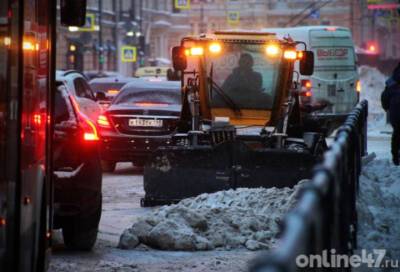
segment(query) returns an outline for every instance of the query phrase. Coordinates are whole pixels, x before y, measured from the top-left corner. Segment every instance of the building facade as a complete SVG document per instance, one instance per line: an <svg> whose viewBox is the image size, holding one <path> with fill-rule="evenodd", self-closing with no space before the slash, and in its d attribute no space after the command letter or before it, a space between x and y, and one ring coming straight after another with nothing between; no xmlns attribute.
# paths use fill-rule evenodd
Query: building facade
<svg viewBox="0 0 400 272"><path fill-rule="evenodd" d="M174 9L174 0L152 0L148 1L134 0L88 0L87 19L87 25L82 28L67 28L60 26L57 33L57 69L76 69L82 71L117 71L125 75L133 75L135 70L138 66L153 65L170 65L169 57L171 48L184 36L190 31L190 27L187 23L187 15ZM135 47L136 58L128 59L124 56L124 52L132 53L129 48ZM101 16L100 11L99 1L101 5ZM129 49L124 51L124 47Z"/></svg>
<svg viewBox="0 0 400 272"><path fill-rule="evenodd" d="M365 47L371 43L376 43L382 58L400 58L400 23L399 10L369 10L370 3L397 3L397 0L325 0L321 1L307 0L151 0L88 0L88 16L93 19L93 25L87 29L68 29L60 26L58 33L58 52L57 65L59 69L98 70L102 67L106 71L116 70L130 76L138 66L149 65L169 65L170 53L172 47L178 44L181 38L186 35L232 29L258 30L270 27L279 27L303 25L333 25L349 27L352 31L356 46ZM123 60L122 47L135 47L137 57L135 62ZM101 25L99 21L99 2L102 2ZM100 37L98 28L102 29Z"/></svg>

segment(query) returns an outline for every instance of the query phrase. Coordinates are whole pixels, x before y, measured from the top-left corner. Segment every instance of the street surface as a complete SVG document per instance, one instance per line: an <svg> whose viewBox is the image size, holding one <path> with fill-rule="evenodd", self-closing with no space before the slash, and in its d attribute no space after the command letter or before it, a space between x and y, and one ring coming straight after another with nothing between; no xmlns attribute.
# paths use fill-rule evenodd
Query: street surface
<svg viewBox="0 0 400 272"><path fill-rule="evenodd" d="M143 175L129 163L120 163L113 174L103 174L103 210L97 242L92 252L74 252L64 249L60 230L55 232L54 247L49 272L55 272L72 271L76 272L93 271L186 271L246 271L247 261L253 258L258 253L246 250L218 251L188 252L172 252L156 250L141 246L134 250L119 250L117 246L120 234L139 217L149 212L152 208L140 208L140 198L144 196L143 185Z"/></svg>
<svg viewBox="0 0 400 272"><path fill-rule="evenodd" d="M259 253L246 250L218 251L188 252L163 251L151 249L141 245L136 250L121 250L117 248L119 237L123 230L131 225L137 218L150 212L152 208L140 208L140 198L144 195L143 186L143 177L138 169L133 168L130 163L120 163L113 174L103 174L103 210L97 243L92 252L74 252L66 250L63 245L60 231L55 231L55 245L50 265L49 272L55 272L72 271L76 272L93 271L208 271L247 271L247 262ZM386 127L373 132L368 142L368 153L375 152L379 159L390 157L390 140L388 132L390 128Z"/></svg>

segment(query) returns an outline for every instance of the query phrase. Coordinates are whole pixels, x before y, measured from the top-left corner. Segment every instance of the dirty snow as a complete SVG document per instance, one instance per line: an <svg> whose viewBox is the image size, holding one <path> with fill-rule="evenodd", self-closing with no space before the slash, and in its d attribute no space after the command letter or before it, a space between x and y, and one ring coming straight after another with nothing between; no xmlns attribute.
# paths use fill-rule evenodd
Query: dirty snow
<svg viewBox="0 0 400 272"><path fill-rule="evenodd" d="M358 231L358 249L367 249L369 253L373 253L372 249L386 249L386 254L385 259L390 260L400 260L400 226L399 222L400 206L400 168L393 165L389 159L376 159L364 167L360 180L360 191L357 205L358 209L358 218L359 222ZM384 270L376 269L376 271L388 271Z"/></svg>
<svg viewBox="0 0 400 272"><path fill-rule="evenodd" d="M385 125L386 115L385 111L382 109L381 104L380 96L385 87L385 82L388 77L383 74L377 69L373 67L367 66L361 66L358 71L360 76L361 88L360 100L364 99L368 100L369 106L369 122L370 128L380 127Z"/></svg>
<svg viewBox="0 0 400 272"><path fill-rule="evenodd" d="M293 188L258 188L254 189L242 188L235 190L222 191L211 194L203 194L194 198L185 199L175 205L164 206L141 218L130 228L125 230L121 236L119 248L132 249L141 243L151 247L166 250L211 250L217 248L231 249L236 248L246 248L250 250L267 249L273 246L279 229L279 225L284 216L296 203L299 189L305 181L302 181Z"/></svg>

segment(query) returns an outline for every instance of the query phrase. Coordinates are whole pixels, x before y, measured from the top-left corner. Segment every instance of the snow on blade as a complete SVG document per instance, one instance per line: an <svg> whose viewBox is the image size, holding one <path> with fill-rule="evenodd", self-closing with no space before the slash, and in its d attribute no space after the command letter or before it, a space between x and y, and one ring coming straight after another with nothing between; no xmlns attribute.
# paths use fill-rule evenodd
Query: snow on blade
<svg viewBox="0 0 400 272"><path fill-rule="evenodd" d="M289 210L294 206L297 201L299 189L306 181L302 181L293 188L260 188L254 189L242 188L235 190L222 191L210 194L203 194L196 197L183 200L175 205L163 206L137 221L132 227L125 230L120 238L119 248L132 249L142 243L154 248L166 250L184 250L188 251L201 250L210 250L218 248L230 249L239 248L246 248L250 250L265 249L271 248L275 243L280 223Z"/></svg>

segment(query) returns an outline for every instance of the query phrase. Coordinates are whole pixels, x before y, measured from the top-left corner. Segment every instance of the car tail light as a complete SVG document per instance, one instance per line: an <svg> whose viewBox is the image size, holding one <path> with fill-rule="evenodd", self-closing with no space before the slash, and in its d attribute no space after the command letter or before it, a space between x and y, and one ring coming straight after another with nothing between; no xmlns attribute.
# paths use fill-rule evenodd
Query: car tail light
<svg viewBox="0 0 400 272"><path fill-rule="evenodd" d="M168 106L168 103L152 102L134 102L135 106L142 107L164 107Z"/></svg>
<svg viewBox="0 0 400 272"><path fill-rule="evenodd" d="M98 126L106 128L111 128L110 122L109 122L108 118L104 115L99 115L99 118L98 116L97 122Z"/></svg>
<svg viewBox="0 0 400 272"><path fill-rule="evenodd" d="M312 92L310 91L302 91L301 93L300 91L300 96L307 97L311 97L312 96Z"/></svg>
<svg viewBox="0 0 400 272"><path fill-rule="evenodd" d="M34 114L33 117L33 123L38 126L40 126L42 123L42 116L39 114Z"/></svg>
<svg viewBox="0 0 400 272"><path fill-rule="evenodd" d="M309 90L312 88L312 84L310 80L302 80L301 82L301 86L304 87Z"/></svg>
<svg viewBox="0 0 400 272"><path fill-rule="evenodd" d="M84 131L83 137L85 141L97 141L100 139L99 138L96 126L93 123L86 115L81 112L78 104L73 96L70 96L70 99L75 110L78 116L80 122Z"/></svg>

